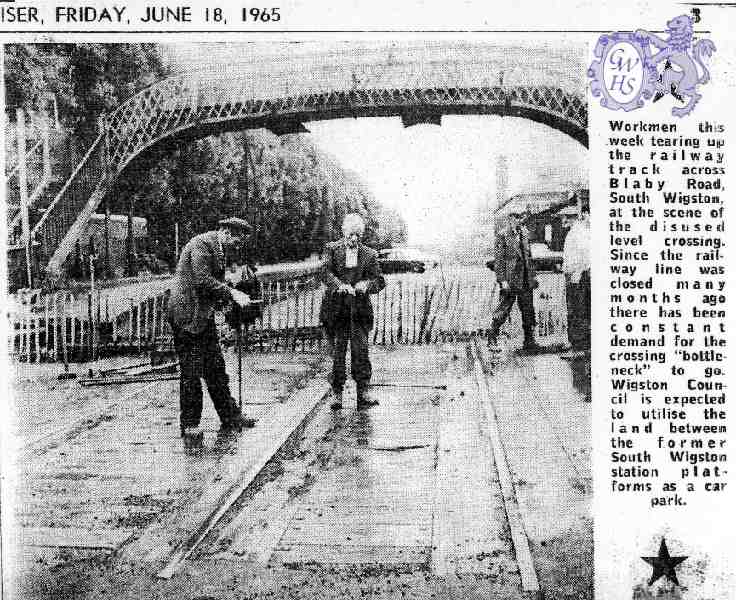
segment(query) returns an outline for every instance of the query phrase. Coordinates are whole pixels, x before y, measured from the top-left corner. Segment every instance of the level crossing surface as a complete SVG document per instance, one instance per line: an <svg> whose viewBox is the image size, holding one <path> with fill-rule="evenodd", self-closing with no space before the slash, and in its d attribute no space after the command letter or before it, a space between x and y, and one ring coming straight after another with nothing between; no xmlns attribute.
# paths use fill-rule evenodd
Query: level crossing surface
<svg viewBox="0 0 736 600"><path fill-rule="evenodd" d="M556 355L521 356L508 347L497 361L479 344L489 393L480 393L470 345L464 342L424 346L398 346L373 349L376 408L356 412L348 387L343 411L329 411L325 359L319 352L246 356L244 399L259 397L262 403L246 406L246 411L261 418L256 428L229 439L217 435L216 416L208 404L204 414L205 446L200 452L185 451L178 436L176 382L167 381L115 395L108 388L82 389L73 381L58 382L52 372L18 385L18 474L25 484L17 488L16 532L19 585L29 597L42 597L38 589L63 593L66 580L78 582L93 599L114 588L118 597L242 597L246 590L250 597L354 597L368 593L378 597L428 597L441 591L449 597L527 598L508 511L513 511L527 539L530 563L542 592L592 598L592 548L589 407L573 366ZM500 484L498 458L488 436L489 401L493 407L515 493L509 503ZM267 446L276 447L250 482L243 480L243 472ZM192 535L234 494L234 500L202 536ZM45 402L22 402L37 394L39 384L46 389ZM235 353L227 352L228 369L235 374ZM170 578L157 576L174 563ZM186 548L185 559L175 561L179 549ZM57 418L49 418L48 407L55 405Z"/></svg>

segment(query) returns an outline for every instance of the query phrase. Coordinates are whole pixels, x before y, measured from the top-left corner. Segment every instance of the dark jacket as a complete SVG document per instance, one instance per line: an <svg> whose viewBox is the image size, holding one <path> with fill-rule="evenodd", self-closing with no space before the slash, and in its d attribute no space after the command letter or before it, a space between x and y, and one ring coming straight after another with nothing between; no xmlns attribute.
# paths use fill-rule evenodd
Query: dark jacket
<svg viewBox="0 0 736 600"><path fill-rule="evenodd" d="M215 230L194 237L184 246L178 264L168 304L168 316L171 323L193 334L202 333L208 320L212 319L217 305L231 300L230 288L224 283L225 267L225 258Z"/></svg>
<svg viewBox="0 0 736 600"><path fill-rule="evenodd" d="M494 269L498 282L507 281L511 290L520 290L526 288L532 289L536 287L534 267L531 258L528 230L524 226L520 226L518 231L508 226L498 233L495 244ZM526 266L526 280L524 276L524 266Z"/></svg>
<svg viewBox="0 0 736 600"><path fill-rule="evenodd" d="M334 329L335 326L348 324L352 310L355 322L370 329L373 325L373 308L368 294L375 294L385 287L385 280L381 274L376 251L362 244L358 244L357 263L355 268L347 269L345 265L346 250L344 241L329 243L325 249L321 277L327 289L323 298L320 313L320 320L327 329ZM357 293L354 295L336 293L341 284L355 285L360 281L368 281L367 294Z"/></svg>

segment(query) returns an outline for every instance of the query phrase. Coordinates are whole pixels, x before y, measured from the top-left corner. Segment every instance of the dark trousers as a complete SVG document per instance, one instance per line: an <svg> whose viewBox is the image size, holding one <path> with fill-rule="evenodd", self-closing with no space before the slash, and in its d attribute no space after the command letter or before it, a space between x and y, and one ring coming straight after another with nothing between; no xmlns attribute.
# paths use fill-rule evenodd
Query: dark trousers
<svg viewBox="0 0 736 600"><path fill-rule="evenodd" d="M591 294L590 271L584 271L578 283L574 283L566 276L567 325L569 342L574 350L586 350L590 348L591 325Z"/></svg>
<svg viewBox="0 0 736 600"><path fill-rule="evenodd" d="M503 323L507 320L515 302L517 302L520 310L525 341L532 341L534 336L534 330L536 323L535 312L533 302L533 290L529 288L523 288L521 289L512 289L502 290L499 295L499 300L493 314L493 318L491 326L490 337L495 339Z"/></svg>
<svg viewBox="0 0 736 600"><path fill-rule="evenodd" d="M225 364L218 338L214 320L210 320L201 334L193 334L172 324L175 346L180 366L180 424L182 428L199 426L203 405L203 393L200 377L206 381L208 391L220 420L224 425L240 414L240 410L235 399L231 395L229 387L229 378L225 369Z"/></svg>
<svg viewBox="0 0 736 600"><path fill-rule="evenodd" d="M369 328L359 323L353 322L352 325L348 323L337 325L332 329L327 329L327 335L332 351L333 365L331 383L334 391L339 392L343 389L346 379L346 355L348 342L350 343L351 361L351 375L359 389L365 387L371 379L372 369L368 354L368 340Z"/></svg>

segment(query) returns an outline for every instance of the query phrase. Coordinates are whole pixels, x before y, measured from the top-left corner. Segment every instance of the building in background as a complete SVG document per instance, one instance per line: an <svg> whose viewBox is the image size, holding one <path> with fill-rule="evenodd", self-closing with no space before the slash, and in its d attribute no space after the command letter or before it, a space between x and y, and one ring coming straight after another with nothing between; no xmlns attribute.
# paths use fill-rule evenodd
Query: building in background
<svg viewBox="0 0 736 600"><path fill-rule="evenodd" d="M589 192L586 188L566 191L524 193L511 196L506 203L498 205L494 213L496 231L504 225L508 214L513 210L523 210L526 214L523 222L529 231L530 237L530 242L547 244L550 250L561 251L563 246L566 232L564 215L560 213L569 207L579 216L583 202L588 202Z"/></svg>

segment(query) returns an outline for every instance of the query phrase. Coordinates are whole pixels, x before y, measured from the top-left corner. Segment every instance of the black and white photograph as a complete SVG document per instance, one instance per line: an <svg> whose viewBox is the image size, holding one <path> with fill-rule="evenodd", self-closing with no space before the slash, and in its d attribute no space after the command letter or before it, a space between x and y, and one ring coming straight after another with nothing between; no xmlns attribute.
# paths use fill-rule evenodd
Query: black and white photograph
<svg viewBox="0 0 736 600"><path fill-rule="evenodd" d="M4 596L21 599L414 599L468 598L589 600L594 597L592 422L588 42L562 33L285 36L273 40L207 41L86 42L5 43L3 51L9 396L6 400L2 540Z"/></svg>

